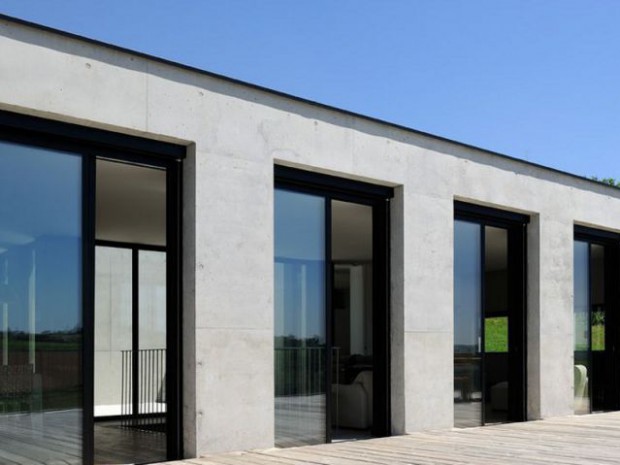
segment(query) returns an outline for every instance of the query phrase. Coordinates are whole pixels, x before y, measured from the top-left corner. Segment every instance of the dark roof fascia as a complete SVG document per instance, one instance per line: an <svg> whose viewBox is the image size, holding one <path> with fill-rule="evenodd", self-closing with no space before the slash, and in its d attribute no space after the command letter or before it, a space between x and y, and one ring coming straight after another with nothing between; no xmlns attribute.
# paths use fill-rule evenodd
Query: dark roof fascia
<svg viewBox="0 0 620 465"><path fill-rule="evenodd" d="M388 121L332 106L251 83L170 60L90 38L0 13L0 20L4 20L68 38L142 58L159 63L249 88L287 99L356 118L421 136L455 145L540 169L594 184L600 186L611 187L583 176L533 162L441 136L426 132Z"/></svg>

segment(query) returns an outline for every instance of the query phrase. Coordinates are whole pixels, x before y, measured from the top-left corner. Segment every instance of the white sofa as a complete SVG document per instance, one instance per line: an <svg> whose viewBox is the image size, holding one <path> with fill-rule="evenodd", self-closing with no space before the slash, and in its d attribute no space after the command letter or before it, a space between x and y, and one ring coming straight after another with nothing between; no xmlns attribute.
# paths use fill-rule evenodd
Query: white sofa
<svg viewBox="0 0 620 465"><path fill-rule="evenodd" d="M364 370L357 375L351 384L332 384L332 391L333 400L332 405L332 422L335 426L346 428L366 429L372 427L373 417L373 373L369 370Z"/></svg>

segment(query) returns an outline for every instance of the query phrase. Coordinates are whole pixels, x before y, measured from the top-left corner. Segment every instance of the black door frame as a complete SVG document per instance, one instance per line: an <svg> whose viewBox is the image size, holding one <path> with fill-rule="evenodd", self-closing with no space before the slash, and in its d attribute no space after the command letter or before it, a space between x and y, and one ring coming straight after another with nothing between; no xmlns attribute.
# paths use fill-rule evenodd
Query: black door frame
<svg viewBox="0 0 620 465"><path fill-rule="evenodd" d="M332 307L333 277L331 235L331 200L338 200L372 207L373 215L373 310L373 418L372 435L378 437L391 435L390 366L390 232L389 201L393 196L392 188L276 165L274 169L275 188L319 196L325 199L325 273L326 347L326 397L327 402L326 419L326 433L327 443L332 441L331 411L332 399L331 389L332 379L332 352L333 340Z"/></svg>
<svg viewBox="0 0 620 465"><path fill-rule="evenodd" d="M139 355L138 355L140 343L139 333L140 325L139 310L140 306L139 291L139 279L140 275L139 254L142 251L164 252L167 256L167 246L160 246L107 240L95 239L95 249L98 247L104 247L129 250L131 253L131 265L132 275L131 292L132 296L131 301L131 314L132 341L131 345L132 355L131 359L132 391L131 396L132 400L131 417L135 419L144 416L139 413L138 407L140 386L139 383ZM123 412L119 415L107 416L93 419L96 422L100 420L122 420L124 417Z"/></svg>
<svg viewBox="0 0 620 465"><path fill-rule="evenodd" d="M481 227L480 243L481 251L480 257L482 274L481 279L481 340L481 376L482 380L481 424L485 425L485 399L486 395L485 366L485 282L484 270L485 264L485 225L507 230L508 238L508 313L509 317L508 338L509 342L508 409L508 422L526 421L527 417L527 326L527 309L526 305L527 281L526 253L527 249L527 237L526 230L530 216L459 201L454 201L454 219L477 224Z"/></svg>
<svg viewBox="0 0 620 465"><path fill-rule="evenodd" d="M96 158L165 169L167 173L167 208L166 231L168 253L167 272L167 342L166 365L169 370L166 377L166 389L168 402L167 417L168 430L167 461L182 458L181 341L182 308L181 289L182 252L181 248L182 182L181 163L187 154L185 146L117 133L105 130L56 121L0 110L0 140L73 153L82 159L82 324L82 350L83 408L82 422L83 434L82 460L84 464L93 464L94 454L94 296Z"/></svg>
<svg viewBox="0 0 620 465"><path fill-rule="evenodd" d="M576 225L574 229L574 240L588 243L588 331L589 335L588 348L588 362L591 372L588 378L588 389L590 400L590 412L597 411L607 411L620 409L620 374L617 373L617 369L620 365L620 353L618 353L618 343L620 339L620 316L618 312L620 308L620 234ZM596 303L592 301L592 273L590 263L592 252L592 245L598 245L603 246L605 251L604 264L605 324L605 349L602 363L607 368L603 371L608 375L603 379L602 396L602 404L595 405L595 395L594 376L594 369L592 343L592 307Z"/></svg>

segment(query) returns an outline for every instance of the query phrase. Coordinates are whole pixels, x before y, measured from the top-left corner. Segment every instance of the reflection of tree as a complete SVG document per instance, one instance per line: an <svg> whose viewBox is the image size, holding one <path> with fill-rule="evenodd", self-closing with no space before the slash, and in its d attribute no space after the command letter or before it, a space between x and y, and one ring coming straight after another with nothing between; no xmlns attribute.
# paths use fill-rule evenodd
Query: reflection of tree
<svg viewBox="0 0 620 465"><path fill-rule="evenodd" d="M23 383L32 386L25 391L26 398L35 397L43 410L67 409L79 407L81 403L82 389L81 353L82 343L82 328L76 325L73 329L52 331L48 330L34 334L34 344L28 331L7 329L6 333L8 341L0 345L0 353L6 351L1 358L8 362L7 370L19 370L29 373L28 378L23 378Z"/></svg>
<svg viewBox="0 0 620 465"><path fill-rule="evenodd" d="M325 361L325 343L317 336L305 338L299 338L293 335L275 337L275 386L276 396L312 395L324 393Z"/></svg>
<svg viewBox="0 0 620 465"><path fill-rule="evenodd" d="M470 354L478 352L478 348L477 344L458 344L454 346L454 352L457 354Z"/></svg>
<svg viewBox="0 0 620 465"><path fill-rule="evenodd" d="M51 331L47 330L35 334L36 343L35 348L37 352L42 351L72 351L81 349L82 329L79 325L73 328L68 330ZM22 330L12 330L9 328L7 332L9 352L28 350L30 342L30 333Z"/></svg>
<svg viewBox="0 0 620 465"><path fill-rule="evenodd" d="M287 336L275 336L275 347L282 348L320 347L324 347L324 343L318 335L306 338L299 338L291 334Z"/></svg>

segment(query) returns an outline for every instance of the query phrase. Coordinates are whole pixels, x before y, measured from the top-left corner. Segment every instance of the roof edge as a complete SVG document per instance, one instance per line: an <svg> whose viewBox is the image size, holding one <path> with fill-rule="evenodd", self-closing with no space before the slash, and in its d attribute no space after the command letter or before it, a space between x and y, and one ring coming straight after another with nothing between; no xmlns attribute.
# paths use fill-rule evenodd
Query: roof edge
<svg viewBox="0 0 620 465"><path fill-rule="evenodd" d="M504 159L587 182L595 185L616 190L619 189L599 181L580 175L488 149L416 129L378 118L358 113L280 91L209 71L189 65L134 50L76 34L15 17L0 13L0 19L42 31L58 35L97 46L124 53L195 73L253 89L273 95L342 114L413 134L473 150Z"/></svg>

